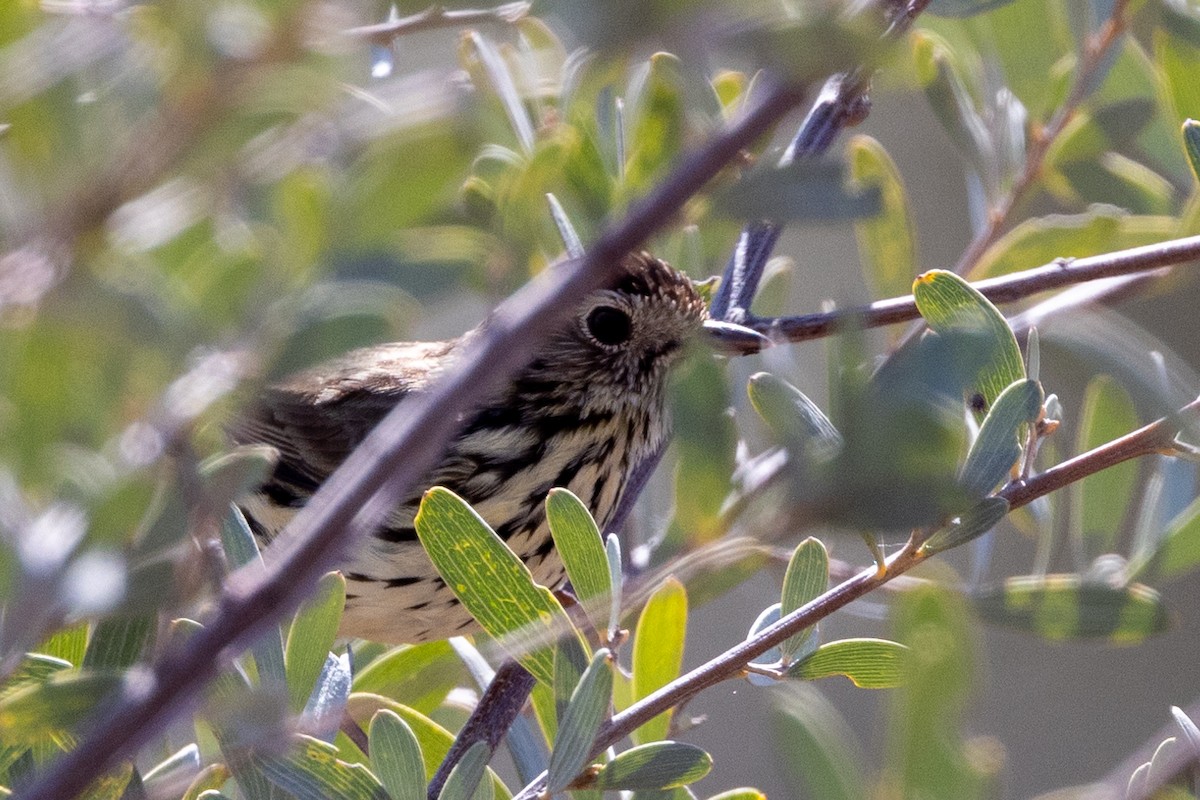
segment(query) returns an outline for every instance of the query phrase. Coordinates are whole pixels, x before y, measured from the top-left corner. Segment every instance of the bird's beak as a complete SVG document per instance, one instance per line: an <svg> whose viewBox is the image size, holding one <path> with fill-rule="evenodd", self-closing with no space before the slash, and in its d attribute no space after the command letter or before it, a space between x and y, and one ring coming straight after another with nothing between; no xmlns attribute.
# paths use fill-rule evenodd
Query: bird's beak
<svg viewBox="0 0 1200 800"><path fill-rule="evenodd" d="M771 340L759 333L747 327L733 323L709 319L703 322L704 337L715 351L724 355L747 355L759 352L772 344Z"/></svg>

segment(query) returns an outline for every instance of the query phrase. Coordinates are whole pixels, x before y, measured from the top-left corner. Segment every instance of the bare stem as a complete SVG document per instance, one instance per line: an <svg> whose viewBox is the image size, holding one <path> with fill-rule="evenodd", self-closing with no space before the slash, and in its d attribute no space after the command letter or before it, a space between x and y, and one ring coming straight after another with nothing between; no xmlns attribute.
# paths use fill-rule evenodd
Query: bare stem
<svg viewBox="0 0 1200 800"><path fill-rule="evenodd" d="M386 46L400 36L440 28L456 28L488 23L510 25L527 16L531 6L530 2L510 2L493 8L452 10L436 5L414 14L377 24L353 28L344 31L346 36L367 40L373 44Z"/></svg>
<svg viewBox="0 0 1200 800"><path fill-rule="evenodd" d="M1147 272L1167 266L1200 263L1200 235L1073 260L1064 259L1028 270L971 284L985 296L997 303L1012 302L1042 292L1088 281ZM750 326L777 339L794 342L827 337L845 325L871 328L917 319L919 315L913 297L908 295L876 302L868 305L798 316L751 320Z"/></svg>
<svg viewBox="0 0 1200 800"><path fill-rule="evenodd" d="M998 239L1014 212L1041 176L1046 156L1054 143L1074 118L1080 106L1094 87L1093 83L1111 48L1119 41L1127 26L1127 0L1116 0L1110 16L1095 34L1090 37L1085 45L1072 87L1067 97L1044 127L1035 129L1030 139L1024 164L1003 198L989 210L985 224L968 245L953 269L959 275L969 275L988 248Z"/></svg>
<svg viewBox="0 0 1200 800"><path fill-rule="evenodd" d="M675 680L616 715L600 731L591 751L594 757L657 715L691 699L701 691L725 680L743 675L752 661L791 636L825 618L835 611L905 573L929 558L921 552L916 538L886 561L886 570L866 569L717 657ZM1186 418L1195 417L1200 409L1200 400L1196 400L1169 416L1060 464L1029 480L1009 485L999 493L1015 508L1097 472L1136 457L1173 451L1173 438L1179 433ZM535 800L544 789L544 774L523 789L513 800Z"/></svg>
<svg viewBox="0 0 1200 800"><path fill-rule="evenodd" d="M177 715L189 709L224 659L251 644L264 630L302 602L322 574L337 565L348 546L377 526L400 498L440 456L464 412L523 365L536 347L586 294L602 284L623 256L668 220L725 165L802 102L805 93L801 87L781 83L766 90L761 101L742 118L680 163L673 173L601 235L585 257L553 269L520 290L496 310L487 332L461 361L426 394L394 409L306 504L268 552L266 569L246 570L233 574L219 600L218 611L198 633L164 653L148 675L129 685L102 715L85 727L79 746L55 760L21 796L25 800L60 800L76 796L109 767L130 755Z"/></svg>

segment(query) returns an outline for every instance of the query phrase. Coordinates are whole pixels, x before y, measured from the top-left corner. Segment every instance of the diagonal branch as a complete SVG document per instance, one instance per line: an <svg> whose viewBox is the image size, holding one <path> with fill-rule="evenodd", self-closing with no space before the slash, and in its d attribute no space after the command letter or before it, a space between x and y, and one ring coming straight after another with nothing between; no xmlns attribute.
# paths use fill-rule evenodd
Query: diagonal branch
<svg viewBox="0 0 1200 800"><path fill-rule="evenodd" d="M725 165L804 100L803 88L779 83L765 91L760 102L741 119L677 165L669 177L606 230L583 258L566 263L527 285L498 308L488 328L462 360L425 395L397 407L374 430L296 516L270 552L266 569L234 574L219 601L218 612L202 631L166 650L150 673L128 684L121 697L87 727L78 747L49 764L38 780L21 794L23 800L62 800L77 795L106 770L157 734L170 720L193 705L223 659L249 645L268 626L293 609L308 595L318 576L336 566L348 546L379 524L401 496L437 458L458 428L460 415L523 365L536 347L587 293L602 284L621 257L666 222Z"/></svg>
<svg viewBox="0 0 1200 800"><path fill-rule="evenodd" d="M888 560L886 570L881 571L873 567L861 572L722 654L654 692L610 719L600 730L590 752L593 757L627 736L650 719L690 699L704 689L744 674L745 666L786 639L915 567L929 558L915 543L920 540L915 539ZM1014 508L1020 507L1067 484L1127 460L1171 450L1176 436L1188 421L1195 419L1200 411L1200 400L1196 400L1171 415L1060 464L1026 481L1011 484L998 493ZM535 800L544 789L544 774L515 796L513 800Z"/></svg>

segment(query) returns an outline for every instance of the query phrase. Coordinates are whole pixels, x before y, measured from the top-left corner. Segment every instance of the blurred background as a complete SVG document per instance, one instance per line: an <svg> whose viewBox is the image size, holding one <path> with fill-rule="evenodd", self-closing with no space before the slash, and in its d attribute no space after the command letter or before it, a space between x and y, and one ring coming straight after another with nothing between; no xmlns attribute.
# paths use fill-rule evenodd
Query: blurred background
<svg viewBox="0 0 1200 800"><path fill-rule="evenodd" d="M792 3L752 3L721 16L707 3L644 3L594 13L587 3L514 4L469 25L418 25L400 37L361 27L423 11L419 2L187 2L43 2L0 5L0 427L1 591L7 603L0 654L10 660L27 650L83 656L79 620L110 614L184 615L201 609L222 572L187 536L221 514L239 485L208 482L205 464L228 449L222 428L267 381L364 343L457 336L563 251L544 193L553 191L584 242L669 171L678 154L745 107L762 66L821 76L845 57L827 34L809 35ZM964 150L959 114L973 103L997 150L1048 122L1108 15L1120 14L1133 35L1094 70L1077 119L1010 225L1029 218L1064 235L1010 249L1007 270L1197 232L1196 191L1179 132L1200 54L1200 13L1175 3L939 2L880 71L869 117L830 150L841 161L848 136L870 135L886 150L902 179L916 244L911 273L953 266L969 243L988 203L1010 189L1027 141L992 161ZM1001 797L1024 797L1101 778L1197 697L1200 575L1192 568L1160 586L1171 625L1139 642L1073 641L971 620L962 639L965 754ZM1065 409L1051 457L1074 454L1081 405L1095 376L1109 372L1130 389L1132 413L1144 424L1197 392L1196 280L1189 265L1103 311L1074 309L1041 327L1041 379ZM699 795L751 784L774 798L812 797L799 731L820 728L859 740L867 777L888 762L893 693L864 691L839 679L766 688L735 680L704 692L684 713L708 719L685 734L717 760ZM1194 469L1164 462L1136 466L1128 485L1140 497L1162 476L1151 503L1114 525L1114 547L1080 546L1049 506L948 555L923 574L968 595L1009 576L1124 568L1139 529L1162 531L1196 494ZM772 313L801 314L883 297L850 219L792 208L767 297ZM744 218L716 197L756 160L766 164L801 121L797 114L649 245L698 279L721 272ZM747 377L766 368L829 409L829 343L784 346L730 365L725 390L751 454L774 443L745 400ZM626 546L655 563L705 539L678 519L713 523L712 499L679 497L678 457L671 451L647 491ZM684 666L696 666L742 640L761 610L778 599L782 562L695 608ZM888 589L823 622L822 639L890 635ZM770 531L769 545L793 547L805 534L822 537L835 560L862 569L871 556L857 535L831 527ZM788 50L771 38L707 40L735 23L795 34ZM776 710L792 702L809 711L808 729ZM842 194L840 173L832 185L812 179L831 205ZM893 333L871 334L871 356L887 352ZM712 432L713 442L727 435L722 409L713 409ZM153 652L148 634L131 653L133 662Z"/></svg>

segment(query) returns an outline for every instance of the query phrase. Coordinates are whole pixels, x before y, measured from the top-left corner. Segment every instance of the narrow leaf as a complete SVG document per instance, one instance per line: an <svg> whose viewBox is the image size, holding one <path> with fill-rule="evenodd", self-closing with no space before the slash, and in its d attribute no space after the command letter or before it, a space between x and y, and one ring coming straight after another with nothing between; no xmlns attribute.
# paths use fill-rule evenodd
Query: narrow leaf
<svg viewBox="0 0 1200 800"><path fill-rule="evenodd" d="M1127 509L1132 501L1139 467L1135 461L1128 461L1092 474L1071 486L1072 536L1084 545L1086 554L1090 559L1113 550L1126 518ZM1120 437L1138 427L1139 419L1128 393L1115 379L1107 375L1100 375L1090 381L1085 393L1076 440L1076 451L1081 453Z"/></svg>
<svg viewBox="0 0 1200 800"><path fill-rule="evenodd" d="M1002 481L1006 480L1023 451L1020 434L1036 421L1042 407L1043 395L1040 383L1027 379L1013 383L1002 392L988 410L960 474L960 484L972 496L983 499Z"/></svg>
<svg viewBox="0 0 1200 800"><path fill-rule="evenodd" d="M340 573L330 572L321 578L312 599L297 612L290 628L285 649L285 657L289 702L289 707L296 713L305 708L335 639L345 603L345 579Z"/></svg>
<svg viewBox="0 0 1200 800"><path fill-rule="evenodd" d="M998 587L982 590L974 595L976 607L981 617L990 622L1035 633L1050 640L1102 638L1121 643L1136 642L1167 627L1167 611L1158 593L1140 583L1118 588L1105 583L1084 581L1079 575L1011 577Z"/></svg>
<svg viewBox="0 0 1200 800"><path fill-rule="evenodd" d="M846 148L851 180L858 186L877 186L880 193L880 213L876 216L857 219L855 225L860 261L869 284L881 298L905 294L917 272L915 234L906 192L898 170L887 152L877 140L865 135L852 137Z"/></svg>
<svg viewBox="0 0 1200 800"><path fill-rule="evenodd" d="M981 536L996 526L1009 512L1009 502L1001 497L989 497L982 500L954 522L933 534L922 546L922 551L929 554L935 554L956 547Z"/></svg>
<svg viewBox="0 0 1200 800"><path fill-rule="evenodd" d="M831 455L841 446L842 438L838 431L816 404L790 383L770 373L762 372L752 375L746 386L751 404L771 429L786 444L800 447L818 457Z"/></svg>
<svg viewBox="0 0 1200 800"><path fill-rule="evenodd" d="M578 637L564 636L557 642L555 653L555 674L554 681L555 721L561 720L581 679L589 664L588 655Z"/></svg>
<svg viewBox="0 0 1200 800"><path fill-rule="evenodd" d="M817 539L810 537L800 543L791 557L785 576L781 595L780 616L785 616L807 604L825 592L828 587L829 575L829 563L828 554L823 544ZM787 663L802 649L811 634L811 627L790 637L779 646L782 659Z"/></svg>
<svg viewBox="0 0 1200 800"><path fill-rule="evenodd" d="M631 748L619 754L598 773L593 785L597 788L606 790L667 789L692 783L703 777L711 770L712 760L708 753L694 745L671 741L659 741Z"/></svg>
<svg viewBox="0 0 1200 800"><path fill-rule="evenodd" d="M332 797L341 800L387 800L388 796L381 784L364 766L338 761L336 748L322 741L301 735L292 753L282 758L257 757L252 759L271 782L293 795L299 800L327 800Z"/></svg>
<svg viewBox="0 0 1200 800"><path fill-rule="evenodd" d="M785 779L789 779L797 790L802 786L808 790L806 795L796 790L795 795L809 796L823 800L858 800L868 796L861 745L836 707L815 687L807 683L791 682L779 685L769 693L773 701L771 719L772 751Z"/></svg>
<svg viewBox="0 0 1200 800"><path fill-rule="evenodd" d="M602 648L596 652L571 697L570 702L560 720L547 771L547 788L552 794L565 788L588 762L591 748L597 733L610 708L612 695L612 664L610 651Z"/></svg>
<svg viewBox="0 0 1200 800"><path fill-rule="evenodd" d="M108 672L62 672L41 683L27 686L4 697L0 702L0 741L10 745L20 743L32 745L50 736L73 728L93 713L121 687L122 681L119 675Z"/></svg>
<svg viewBox="0 0 1200 800"><path fill-rule="evenodd" d="M839 675L844 676L860 688L894 688L904 682L908 648L898 643L882 639L858 638L829 642L818 647L815 652L792 666L787 672L788 677L806 680L812 680Z"/></svg>
<svg viewBox="0 0 1200 800"><path fill-rule="evenodd" d="M678 677L683 658L688 610L686 590L679 581L672 577L664 581L651 596L641 614L635 630L632 660L632 686L634 701L640 700ZM634 742L643 743L665 738L673 711L666 711L641 726L633 735Z"/></svg>
<svg viewBox="0 0 1200 800"><path fill-rule="evenodd" d="M420 747L412 730L395 712L385 709L375 714L371 721L368 734L371 768L386 789L391 800L424 800L426 780Z"/></svg>
<svg viewBox="0 0 1200 800"><path fill-rule="evenodd" d="M448 641L440 640L415 646L405 645L388 651L368 664L354 676L352 691L379 694L402 703L425 713L430 713L444 700L449 691L464 678L462 664Z"/></svg>
<svg viewBox="0 0 1200 800"><path fill-rule="evenodd" d="M597 604L603 602L611 588L611 578L602 535L584 504L567 489L555 488L550 491L546 501L547 520L558 554L562 559L576 597L598 631L604 629L605 620L599 615L608 611L607 607L602 610Z"/></svg>
<svg viewBox="0 0 1200 800"><path fill-rule="evenodd" d="M146 647L154 628L154 619L149 616L136 616L130 617L120 616L101 620L96 626L89 640L83 663L84 668L95 669L121 669L130 667L137 661Z"/></svg>
<svg viewBox="0 0 1200 800"><path fill-rule="evenodd" d="M486 742L480 741L471 746L452 770L439 796L439 800L469 800L473 797L477 800L491 797L490 784L481 785L488 759L491 754Z"/></svg>
<svg viewBox="0 0 1200 800"><path fill-rule="evenodd" d="M1024 365L1016 339L1008 323L996 307L962 278L946 270L933 270L920 275L913 283L913 294L919 311L931 328L939 333L951 331L981 332L987 335L991 343L990 351L983 363L979 364L975 387L989 408L1004 389L1013 383L1025 378Z"/></svg>
<svg viewBox="0 0 1200 800"><path fill-rule="evenodd" d="M608 629L610 640L620 626L623 597L623 576L620 539L614 534L609 534L605 542L605 548L611 584L610 589L610 598L611 602Z"/></svg>
<svg viewBox="0 0 1200 800"><path fill-rule="evenodd" d="M573 630L564 610L548 590L535 584L529 571L468 504L448 489L436 487L426 493L414 522L420 540L441 576L467 609L488 633L504 643L517 634L543 646L532 648L516 647L514 655L538 680L551 684L553 680L553 649L543 643L555 641L563 632Z"/></svg>

